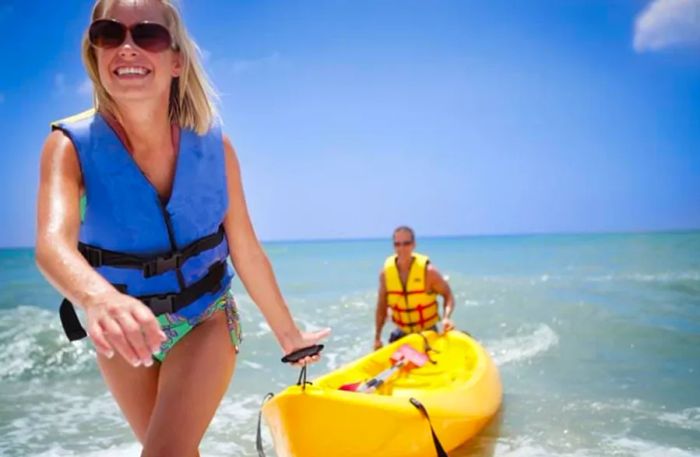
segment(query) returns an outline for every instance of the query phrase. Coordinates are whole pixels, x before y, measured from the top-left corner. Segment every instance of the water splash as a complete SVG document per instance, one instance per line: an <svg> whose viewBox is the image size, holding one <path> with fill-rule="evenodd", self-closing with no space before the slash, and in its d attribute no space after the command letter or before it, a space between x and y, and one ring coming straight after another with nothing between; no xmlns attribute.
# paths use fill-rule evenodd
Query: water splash
<svg viewBox="0 0 700 457"><path fill-rule="evenodd" d="M521 327L518 331L517 335L494 341L485 343L491 352L495 363L500 366L510 363L517 362L533 358L547 351L558 344L559 338L555 331L546 324L541 324L533 331L526 331L527 327Z"/></svg>
<svg viewBox="0 0 700 457"><path fill-rule="evenodd" d="M71 344L64 334L57 314L36 307L23 306L10 310L2 311L0 317L0 346L4 348L0 353L0 380L19 379L26 380L40 378L59 377L88 372L96 372L94 361L95 353L90 344L85 340Z"/></svg>
<svg viewBox="0 0 700 457"><path fill-rule="evenodd" d="M618 457L700 457L699 452L686 450L649 441L624 437L604 437L601 441L601 448L596 449L582 448L570 450L539 443L531 437L519 437L498 439L494 455L500 457L600 457L606 455Z"/></svg>

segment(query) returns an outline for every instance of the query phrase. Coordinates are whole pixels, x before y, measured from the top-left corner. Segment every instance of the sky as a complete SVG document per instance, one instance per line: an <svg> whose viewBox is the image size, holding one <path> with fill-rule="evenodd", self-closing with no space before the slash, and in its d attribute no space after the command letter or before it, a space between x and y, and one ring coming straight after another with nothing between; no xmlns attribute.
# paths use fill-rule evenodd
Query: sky
<svg viewBox="0 0 700 457"><path fill-rule="evenodd" d="M364 238L389 237L394 226L408 224L421 236L671 230L700 229L700 0L531 0L527 1L405 0L182 0L181 5L187 27L201 49L204 65L220 95L220 114L240 160L247 201L258 236L264 240ZM40 151L51 122L91 107L91 87L80 60L80 40L89 20L92 1L33 2L0 0L0 134L6 146L0 155L0 247L32 246L35 236L35 213Z"/></svg>

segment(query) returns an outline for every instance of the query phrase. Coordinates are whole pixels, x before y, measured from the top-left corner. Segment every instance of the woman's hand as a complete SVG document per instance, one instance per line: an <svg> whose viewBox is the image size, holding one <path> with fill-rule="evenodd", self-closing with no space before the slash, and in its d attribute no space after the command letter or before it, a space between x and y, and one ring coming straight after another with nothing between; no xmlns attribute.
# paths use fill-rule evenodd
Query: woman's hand
<svg viewBox="0 0 700 457"><path fill-rule="evenodd" d="M137 299L125 294L115 292L102 299L98 302L85 307L87 319L87 332L94 344L97 351L110 359L116 350L124 359L135 367L142 365L151 366L153 362L152 355L160 350L161 343L166 340L166 336L162 331L155 316L150 309Z"/></svg>
<svg viewBox="0 0 700 457"><path fill-rule="evenodd" d="M317 344L321 340L329 336L331 332L331 328L327 328L313 332L299 332L297 336L284 343L282 347L285 354L289 354L300 349ZM320 360L320 353L313 356L308 356L293 363L292 365L298 367L314 363Z"/></svg>

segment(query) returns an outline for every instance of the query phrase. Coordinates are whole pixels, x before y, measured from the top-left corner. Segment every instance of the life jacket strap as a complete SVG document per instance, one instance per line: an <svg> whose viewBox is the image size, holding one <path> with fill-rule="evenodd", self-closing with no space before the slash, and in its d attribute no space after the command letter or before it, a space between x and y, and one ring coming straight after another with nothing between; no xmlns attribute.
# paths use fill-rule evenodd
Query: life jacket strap
<svg viewBox="0 0 700 457"><path fill-rule="evenodd" d="M394 311L407 313L408 312L413 312L417 311L420 312L425 309L427 309L433 306L437 306L437 300L429 303L416 305L415 307L401 307L397 305L388 305Z"/></svg>
<svg viewBox="0 0 700 457"><path fill-rule="evenodd" d="M141 296L135 296L153 311L156 316L166 313L174 313L192 303L206 293L216 293L221 287L221 282L226 272L226 260L213 264L205 276L179 293L164 294ZM73 305L68 299L64 299L60 306L60 317L64 331L71 342L87 337L86 333L79 321ZM114 284L115 288L122 292L126 292L124 285Z"/></svg>
<svg viewBox="0 0 700 457"><path fill-rule="evenodd" d="M209 272L197 282L186 288L182 292L178 293L162 294L136 297L150 308L156 316L161 314L170 313L174 313L193 302L198 298L206 293L215 292L219 289L226 270L226 261L220 261L210 267Z"/></svg>
<svg viewBox="0 0 700 457"><path fill-rule="evenodd" d="M83 243L78 243L78 249L92 267L108 266L141 269L146 279L180 267L190 258L219 245L225 237L224 226L220 225L216 233L201 238L191 243L181 250L171 251L161 255L147 257L121 252L108 250Z"/></svg>

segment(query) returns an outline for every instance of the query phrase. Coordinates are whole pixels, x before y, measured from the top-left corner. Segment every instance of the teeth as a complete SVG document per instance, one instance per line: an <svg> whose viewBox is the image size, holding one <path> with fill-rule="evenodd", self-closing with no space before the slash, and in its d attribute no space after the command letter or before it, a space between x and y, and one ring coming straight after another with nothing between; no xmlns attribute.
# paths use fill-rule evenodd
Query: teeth
<svg viewBox="0 0 700 457"><path fill-rule="evenodd" d="M124 75L145 75L148 71L148 70L142 67L121 67L116 70L117 74L121 76Z"/></svg>

